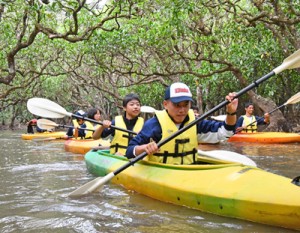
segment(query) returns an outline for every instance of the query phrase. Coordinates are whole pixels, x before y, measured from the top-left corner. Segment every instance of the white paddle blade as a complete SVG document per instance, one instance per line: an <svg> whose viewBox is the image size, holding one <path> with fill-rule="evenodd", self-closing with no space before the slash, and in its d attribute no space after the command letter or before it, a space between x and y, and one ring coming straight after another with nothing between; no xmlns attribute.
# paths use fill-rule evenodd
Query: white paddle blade
<svg viewBox="0 0 300 233"><path fill-rule="evenodd" d="M146 113L153 113L157 110L153 108L154 107L146 106L141 106L141 112Z"/></svg>
<svg viewBox="0 0 300 233"><path fill-rule="evenodd" d="M28 110L33 114L38 116L50 118L62 118L66 116L72 116L72 113L68 113L64 108L57 104L47 99L41 98L32 98L28 100L27 105Z"/></svg>
<svg viewBox="0 0 300 233"><path fill-rule="evenodd" d="M218 116L210 116L211 119L218 121L225 121L226 117L226 115L220 115Z"/></svg>
<svg viewBox="0 0 300 233"><path fill-rule="evenodd" d="M198 154L202 156L204 156L216 159L221 160L232 162L240 163L244 165L253 166L257 167L256 163L252 160L246 156L238 153L224 150L216 150L206 151L198 150Z"/></svg>
<svg viewBox="0 0 300 233"><path fill-rule="evenodd" d="M42 129L46 129L47 130L52 129L58 126L56 123L47 119L38 119L37 122L37 126Z"/></svg>
<svg viewBox="0 0 300 233"><path fill-rule="evenodd" d="M289 69L299 68L300 66L300 49L299 49L283 61L283 63L278 67L273 70L275 73L276 74L280 73L281 72L284 70Z"/></svg>
<svg viewBox="0 0 300 233"><path fill-rule="evenodd" d="M109 181L115 176L113 172L110 173L103 177L99 177L89 182L72 192L67 196L74 198L75 198L87 195L97 190L100 190L103 186L103 185Z"/></svg>

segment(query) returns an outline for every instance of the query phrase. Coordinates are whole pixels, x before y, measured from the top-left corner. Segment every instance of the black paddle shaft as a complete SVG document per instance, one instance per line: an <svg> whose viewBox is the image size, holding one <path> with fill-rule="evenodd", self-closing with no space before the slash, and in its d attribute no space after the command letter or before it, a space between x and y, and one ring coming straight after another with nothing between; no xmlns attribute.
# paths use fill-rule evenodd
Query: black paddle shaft
<svg viewBox="0 0 300 233"><path fill-rule="evenodd" d="M209 116L213 113L230 103L227 99L221 103L210 110L184 127L177 131L173 134L157 143L158 147L160 147L176 137L199 122L203 120ZM271 71L271 72L257 80L243 89L237 93L234 99L237 98L248 91L254 88L254 87L258 87L260 83L264 82L266 80L275 75L275 71ZM137 156L133 159L119 168L115 171L113 172L115 176L130 166L133 165L140 160L147 156L147 152L143 152L143 153Z"/></svg>
<svg viewBox="0 0 300 233"><path fill-rule="evenodd" d="M92 123L103 125L103 122L95 121L97 120L91 119L83 116L75 115L77 114L72 114L72 118L73 117L89 121L90 122L94 122ZM136 135L137 133L133 131L132 131L122 128L112 125L110 127L115 129L118 130L129 133L130 134Z"/></svg>
<svg viewBox="0 0 300 233"><path fill-rule="evenodd" d="M58 127L65 128L73 128L71 129L77 128L73 126L69 126L60 124L59 126L58 124ZM84 128L79 128L77 129L82 130L93 131L93 132L96 130Z"/></svg>

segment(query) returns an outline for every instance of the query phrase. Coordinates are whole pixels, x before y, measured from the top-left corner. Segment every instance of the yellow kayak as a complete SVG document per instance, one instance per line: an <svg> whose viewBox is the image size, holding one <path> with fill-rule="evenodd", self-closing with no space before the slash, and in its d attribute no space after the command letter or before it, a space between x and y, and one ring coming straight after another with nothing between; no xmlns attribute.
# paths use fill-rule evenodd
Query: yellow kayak
<svg viewBox="0 0 300 233"><path fill-rule="evenodd" d="M63 138L66 134L66 132L62 131L58 131L56 132L45 132L41 133L27 134L22 134L21 137L23 140L43 139L44 137L44 139L48 138L55 139L63 139Z"/></svg>
<svg viewBox="0 0 300 233"><path fill-rule="evenodd" d="M66 151L78 154L85 154L90 150L93 148L100 147L105 148L109 148L110 144L110 140L98 139L99 140L87 139L70 139L66 141L65 140L64 147Z"/></svg>
<svg viewBox="0 0 300 233"><path fill-rule="evenodd" d="M247 220L265 224L287 228L300 230L300 194L299 179L294 180L262 170L252 166L248 166L237 163L227 162L199 156L197 165L169 165L156 163L143 160L138 162L124 170L112 178L112 182L119 184L127 189L132 190L158 200L192 208L219 215ZM126 158L122 156L110 155L109 151L101 150L95 151L91 150L85 155L85 159L88 171L97 176L103 176L115 171L128 162Z"/></svg>
<svg viewBox="0 0 300 233"><path fill-rule="evenodd" d="M291 143L300 142L300 134L296 133L275 132L274 132L259 132L255 133L239 133L234 135L228 139L228 142L245 142L264 143Z"/></svg>

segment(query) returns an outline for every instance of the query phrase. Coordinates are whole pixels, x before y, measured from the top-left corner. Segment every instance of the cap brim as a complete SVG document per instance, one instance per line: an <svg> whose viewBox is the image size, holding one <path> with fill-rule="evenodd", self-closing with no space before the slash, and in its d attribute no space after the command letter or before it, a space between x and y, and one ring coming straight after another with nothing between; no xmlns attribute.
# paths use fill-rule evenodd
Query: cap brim
<svg viewBox="0 0 300 233"><path fill-rule="evenodd" d="M177 103L185 101L189 101L193 102L193 99L190 97L184 96L180 96L182 97L176 97L170 98L171 102L176 103Z"/></svg>

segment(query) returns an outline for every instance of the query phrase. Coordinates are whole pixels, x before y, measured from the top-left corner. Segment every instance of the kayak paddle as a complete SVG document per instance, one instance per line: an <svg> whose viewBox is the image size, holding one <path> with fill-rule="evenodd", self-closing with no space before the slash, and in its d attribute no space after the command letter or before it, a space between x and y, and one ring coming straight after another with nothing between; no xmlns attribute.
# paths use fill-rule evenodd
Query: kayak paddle
<svg viewBox="0 0 300 233"><path fill-rule="evenodd" d="M295 104L299 102L300 100L300 92L299 92L293 96L286 101L285 103L269 112L268 114L272 114L272 113L286 105L291 104ZM246 128L252 125L257 122L256 120L246 126L244 127ZM239 129L241 130L236 131L236 133L238 133L244 129ZM262 120L265 117L261 117Z"/></svg>
<svg viewBox="0 0 300 233"><path fill-rule="evenodd" d="M103 123L86 117L77 115L66 111L66 109L65 109L56 103L53 102L47 99L34 97L36 98L32 98L27 101L27 107L30 112L35 115L48 118L62 118L66 116L73 117L78 119L82 119L97 124L103 125ZM112 125L110 127L127 133L136 135L138 133L125 129Z"/></svg>
<svg viewBox="0 0 300 233"><path fill-rule="evenodd" d="M141 106L141 112L148 113L155 113L156 109L152 108L154 107L146 106Z"/></svg>
<svg viewBox="0 0 300 233"><path fill-rule="evenodd" d="M207 151L199 150L198 148L198 153L199 155L207 157L226 161L239 163L244 165L253 166L257 167L256 163L252 160L246 156L238 153L225 150L213 150Z"/></svg>
<svg viewBox="0 0 300 233"><path fill-rule="evenodd" d="M74 128L74 126L69 126L65 125L57 124L54 122L50 120L46 119L41 119L37 120L37 125L39 128L48 130L53 129L56 127L69 128ZM78 128L78 129L90 131L95 131L92 129L82 128Z"/></svg>
<svg viewBox="0 0 300 233"><path fill-rule="evenodd" d="M108 182L118 174L129 167L133 165L148 155L145 151L119 168L103 177L98 177L82 186L77 189L69 194L69 197L79 197L93 192L102 188L104 184ZM283 61L283 63L279 66L266 75L244 88L236 94L235 98L237 98L248 91L257 86L264 81L277 74L287 69L291 69L300 67L300 49L299 49ZM188 124L184 127L157 143L157 146L160 147L176 137L199 122L211 115L218 110L224 107L231 102L228 100L226 100L221 103L202 115L198 118Z"/></svg>

